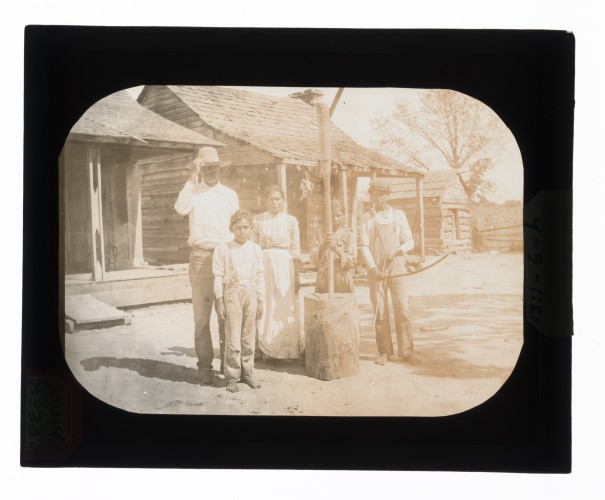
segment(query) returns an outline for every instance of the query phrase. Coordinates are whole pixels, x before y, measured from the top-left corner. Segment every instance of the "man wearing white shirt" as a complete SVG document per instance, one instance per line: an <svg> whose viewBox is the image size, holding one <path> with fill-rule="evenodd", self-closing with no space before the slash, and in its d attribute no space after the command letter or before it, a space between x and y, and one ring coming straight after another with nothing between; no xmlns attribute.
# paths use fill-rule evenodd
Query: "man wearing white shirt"
<svg viewBox="0 0 605 500"><path fill-rule="evenodd" d="M236 193L219 182L219 167L226 166L228 162L220 162L216 150L211 147L203 147L198 151L198 156L190 165L191 172L188 180L182 189L174 206L178 214L189 217L189 226L190 232L188 243L191 248L189 274L192 291L192 303L194 312L195 332L195 348L198 359L198 370L201 384L208 385L213 384L212 365L214 354L210 330L210 315L215 304L214 285L214 277L212 269L212 261L214 250L218 245L231 241L233 236L229 229L231 216L238 210L239 205ZM219 318L220 367L223 371L225 333L224 318ZM198 182L201 170L202 181Z"/></svg>
<svg viewBox="0 0 605 500"><path fill-rule="evenodd" d="M401 275L405 273L405 254L414 248L414 243L409 224L403 211L389 207L387 201L391 186L381 178L371 181L369 190L373 206L371 210L363 215L361 222L361 236L362 252L368 268L368 283L375 319L376 338L379 355L375 362L381 366L390 361L401 360L416 365L418 361L414 356L411 318L408 302L407 282ZM398 352L396 358L393 353L390 325L388 297L389 290L394 313Z"/></svg>

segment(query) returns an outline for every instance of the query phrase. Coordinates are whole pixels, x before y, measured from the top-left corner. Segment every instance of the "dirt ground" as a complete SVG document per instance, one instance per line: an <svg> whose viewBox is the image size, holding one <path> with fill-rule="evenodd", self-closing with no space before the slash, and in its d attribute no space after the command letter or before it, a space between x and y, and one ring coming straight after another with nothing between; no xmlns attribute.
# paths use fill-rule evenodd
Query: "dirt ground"
<svg viewBox="0 0 605 500"><path fill-rule="evenodd" d="M224 381L216 373L214 386L199 386L193 342L193 315L190 303L165 304L131 310L132 324L124 326L66 334L66 357L71 370L85 389L101 400L128 411L146 413L241 415L391 416L439 416L459 413L486 401L502 386L515 366L523 341L522 313L523 257L522 253L484 254L452 255L433 268L408 278L415 344L419 366L393 362L381 367L372 362L377 353L372 326L372 314L367 287L360 286L356 289L361 325L359 376L329 381L321 381L307 376L303 365L296 361L261 361L256 364L255 375L263 386L259 391L238 383L239 392L232 394L226 391ZM217 352L217 325L214 317L211 324ZM312 287L302 287L301 294L313 292Z"/></svg>

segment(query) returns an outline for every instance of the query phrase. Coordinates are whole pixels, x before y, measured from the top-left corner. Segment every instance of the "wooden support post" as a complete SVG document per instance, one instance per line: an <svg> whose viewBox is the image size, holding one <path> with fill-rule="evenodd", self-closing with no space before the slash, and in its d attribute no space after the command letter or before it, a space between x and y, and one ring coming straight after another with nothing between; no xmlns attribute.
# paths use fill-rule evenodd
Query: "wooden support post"
<svg viewBox="0 0 605 500"><path fill-rule="evenodd" d="M329 238L332 234L331 189L330 191L331 181L331 153L330 130L329 113L326 105L323 101L319 100L316 104L317 108L320 137L320 162L323 181L324 199L324 220L326 231L325 238ZM331 300L334 296L334 269L333 252L328 250L328 296Z"/></svg>
<svg viewBox="0 0 605 500"><path fill-rule="evenodd" d="M341 186L341 201L343 205L344 214L344 225L347 227L351 227L349 224L348 194L348 189L347 172L346 168L342 167L339 170Z"/></svg>
<svg viewBox="0 0 605 500"><path fill-rule="evenodd" d="M305 296L304 309L305 341L305 365L308 375L323 380L331 380L343 377L357 375L359 371L359 319L357 311L356 297L354 293L334 293L334 270L333 251L328 251L328 295L317 293ZM320 163L323 181L324 197L324 214L326 233L326 238L332 235L331 191L331 153L329 113L326 104L316 99L320 137ZM341 179L343 188L342 195L346 198L347 189L346 172L342 171Z"/></svg>
<svg viewBox="0 0 605 500"><path fill-rule="evenodd" d="M355 238L356 244L356 258L357 256L357 246L359 243L357 240L357 227L358 205L357 193L358 187L358 177L353 177L352 189L353 197L352 207L351 208L350 227L353 233L353 237Z"/></svg>
<svg viewBox="0 0 605 500"><path fill-rule="evenodd" d="M330 107L329 111L329 115L331 118L333 114L340 98L344 90L344 88L342 87L338 89L338 90Z"/></svg>
<svg viewBox="0 0 605 500"><path fill-rule="evenodd" d="M282 163L276 166L278 183L284 194L284 211L288 214L288 194L286 172L286 165Z"/></svg>
<svg viewBox="0 0 605 500"><path fill-rule="evenodd" d="M105 262L104 241L103 222L102 199L101 172L101 157L99 147L90 147L87 152L89 169L89 187L91 215L91 236L92 258L92 277L93 281L105 281Z"/></svg>
<svg viewBox="0 0 605 500"><path fill-rule="evenodd" d="M424 210L423 187L422 178L416 178L416 188L417 204L418 208L417 213L418 213L418 217L420 240L420 253L421 257L425 257L425 233L424 214Z"/></svg>
<svg viewBox="0 0 605 500"><path fill-rule="evenodd" d="M133 163L129 162L124 166L127 168L126 175L126 186L128 225L129 261L129 267L137 267L143 265L142 224L141 190L140 185L140 171L139 162Z"/></svg>

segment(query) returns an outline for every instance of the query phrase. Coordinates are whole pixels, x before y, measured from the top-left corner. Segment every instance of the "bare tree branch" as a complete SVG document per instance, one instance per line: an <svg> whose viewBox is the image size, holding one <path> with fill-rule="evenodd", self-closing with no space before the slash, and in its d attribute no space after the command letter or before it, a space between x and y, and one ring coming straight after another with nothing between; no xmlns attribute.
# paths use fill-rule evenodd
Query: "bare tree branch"
<svg viewBox="0 0 605 500"><path fill-rule="evenodd" d="M473 196L483 196L493 189L493 184L484 176L494 163L490 156L498 149L502 124L493 112L479 101L460 93L445 89L425 90L420 98L420 102L415 106L410 102L403 100L398 103L390 117L373 120L373 124L380 137L378 144L386 152L407 163L431 169L439 158L453 169L464 174L466 183Z"/></svg>

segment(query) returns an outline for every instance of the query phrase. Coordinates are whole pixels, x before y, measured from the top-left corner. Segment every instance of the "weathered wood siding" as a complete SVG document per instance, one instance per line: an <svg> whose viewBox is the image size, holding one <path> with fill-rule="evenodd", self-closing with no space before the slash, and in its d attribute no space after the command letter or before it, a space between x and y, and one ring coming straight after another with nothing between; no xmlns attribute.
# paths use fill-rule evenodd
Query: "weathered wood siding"
<svg viewBox="0 0 605 500"><path fill-rule="evenodd" d="M146 88L141 104L147 108L168 119L178 124L192 128L188 124L195 124L199 119L195 113L179 99L165 86L151 86Z"/></svg>
<svg viewBox="0 0 605 500"><path fill-rule="evenodd" d="M92 251L91 243L89 183L86 145L66 144L60 158L60 166L63 177L63 204L62 211L64 215L64 252L65 274L71 274L91 272Z"/></svg>
<svg viewBox="0 0 605 500"><path fill-rule="evenodd" d="M440 196L424 196L425 252L432 253L467 251L471 249L470 200L458 178L454 178L450 185L441 192ZM415 240L419 240L419 231L417 199L410 197L406 192L406 197L390 199L389 203L393 206L403 210L410 224Z"/></svg>
<svg viewBox="0 0 605 500"><path fill-rule="evenodd" d="M519 251L523 250L523 225L516 225L507 227L497 228L480 231L476 231L473 236L475 247L479 250Z"/></svg>
<svg viewBox="0 0 605 500"><path fill-rule="evenodd" d="M234 190L238 195L239 204L241 208L250 210L254 213L259 213L265 211L265 196L266 186L277 183L277 177L275 167L270 165L250 165L242 166L232 165L221 169L220 175L221 183Z"/></svg>
<svg viewBox="0 0 605 500"><path fill-rule="evenodd" d="M442 245L443 250L449 252L469 251L472 247L471 240L470 211L466 208L460 208L462 205L455 205L454 207L448 206L443 207Z"/></svg>
<svg viewBox="0 0 605 500"><path fill-rule="evenodd" d="M190 154L175 154L141 161L139 165L141 196L141 207L143 238L143 259L150 264L157 265L176 263L184 263L189 261L189 249L187 241L189 235L188 216L181 216L174 209L174 204L180 191L187 180L189 173L188 164L194 157Z"/></svg>
<svg viewBox="0 0 605 500"><path fill-rule="evenodd" d="M103 225L105 252L105 264L107 272L132 268L132 259L134 251L130 235L130 226L128 200L131 196L128 190L127 180L129 171L133 169L133 165L126 150L103 148L101 168L103 211Z"/></svg>
<svg viewBox="0 0 605 500"><path fill-rule="evenodd" d="M442 215L440 209L439 199L424 197L424 204L425 245L425 251L442 252ZM420 230L419 226L417 200L413 198L389 200L389 204L394 207L401 209L405 214L413 234L415 240L416 246L413 253L419 252L420 248Z"/></svg>
<svg viewBox="0 0 605 500"><path fill-rule="evenodd" d="M470 203L470 199L458 177L455 177L455 180L451 182L448 186L443 192L441 196L442 204L450 206L455 206L468 207Z"/></svg>

